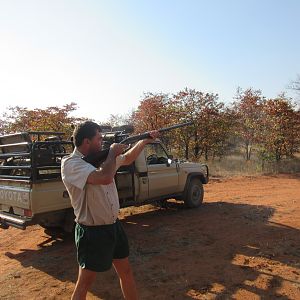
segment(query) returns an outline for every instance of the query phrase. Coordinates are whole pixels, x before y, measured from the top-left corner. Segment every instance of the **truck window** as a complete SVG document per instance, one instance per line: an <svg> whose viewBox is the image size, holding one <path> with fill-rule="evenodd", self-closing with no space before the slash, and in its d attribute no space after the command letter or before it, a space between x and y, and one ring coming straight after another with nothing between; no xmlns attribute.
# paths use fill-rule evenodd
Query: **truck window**
<svg viewBox="0 0 300 300"><path fill-rule="evenodd" d="M168 161L168 156L167 154L161 145L157 143L153 144L147 144L145 148L145 154L147 165L160 164L166 164Z"/></svg>

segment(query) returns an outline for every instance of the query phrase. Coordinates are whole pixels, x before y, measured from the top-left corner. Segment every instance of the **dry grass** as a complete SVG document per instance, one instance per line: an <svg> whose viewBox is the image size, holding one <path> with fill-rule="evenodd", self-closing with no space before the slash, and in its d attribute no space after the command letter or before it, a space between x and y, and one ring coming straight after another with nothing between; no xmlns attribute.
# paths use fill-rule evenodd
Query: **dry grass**
<svg viewBox="0 0 300 300"><path fill-rule="evenodd" d="M300 157L296 157L292 159L284 159L279 162L263 162L255 157L251 161L247 161L241 156L235 155L233 156L228 156L220 160L212 160L205 162L208 164L211 176L224 176L249 175L273 174L282 173L300 173Z"/></svg>

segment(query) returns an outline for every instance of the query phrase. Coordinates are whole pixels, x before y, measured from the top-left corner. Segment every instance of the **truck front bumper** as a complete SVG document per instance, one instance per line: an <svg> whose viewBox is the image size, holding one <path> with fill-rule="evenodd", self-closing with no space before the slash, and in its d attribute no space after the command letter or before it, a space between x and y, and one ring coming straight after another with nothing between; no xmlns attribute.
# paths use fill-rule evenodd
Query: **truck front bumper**
<svg viewBox="0 0 300 300"><path fill-rule="evenodd" d="M32 219L30 218L17 215L6 212L0 211L0 227L3 229L8 229L9 227L10 226L15 227L22 230L26 229L26 226L30 224L32 221Z"/></svg>

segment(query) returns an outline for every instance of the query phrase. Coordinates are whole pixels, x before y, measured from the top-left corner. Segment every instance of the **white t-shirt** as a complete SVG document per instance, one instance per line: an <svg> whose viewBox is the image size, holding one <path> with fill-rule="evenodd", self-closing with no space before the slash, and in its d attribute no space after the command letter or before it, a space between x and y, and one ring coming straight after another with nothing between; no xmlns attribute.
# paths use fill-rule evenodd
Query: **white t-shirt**
<svg viewBox="0 0 300 300"><path fill-rule="evenodd" d="M76 147L71 155L63 157L61 167L62 179L69 194L76 218L76 222L86 225L96 225L113 224L116 220L120 209L117 189L114 180L111 184L105 185L94 185L85 183L90 173L96 170L94 166L86 162L82 158L83 156ZM121 166L125 156L121 155L116 158L116 170Z"/></svg>

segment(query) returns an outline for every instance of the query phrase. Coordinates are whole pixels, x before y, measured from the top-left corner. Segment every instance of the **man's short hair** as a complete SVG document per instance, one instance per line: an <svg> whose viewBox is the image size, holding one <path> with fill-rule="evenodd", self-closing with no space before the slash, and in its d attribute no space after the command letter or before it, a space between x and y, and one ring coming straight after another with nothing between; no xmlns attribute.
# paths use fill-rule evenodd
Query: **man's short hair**
<svg viewBox="0 0 300 300"><path fill-rule="evenodd" d="M101 128L97 123L90 121L86 121L76 126L73 133L73 141L76 147L78 147L81 145L82 145L84 139L86 138L91 139L96 135L97 131L101 132Z"/></svg>

